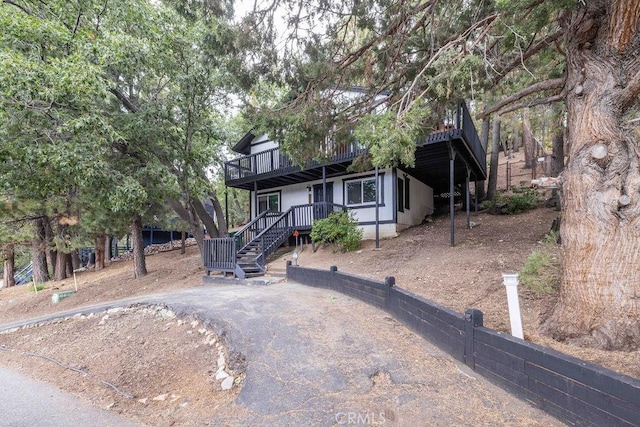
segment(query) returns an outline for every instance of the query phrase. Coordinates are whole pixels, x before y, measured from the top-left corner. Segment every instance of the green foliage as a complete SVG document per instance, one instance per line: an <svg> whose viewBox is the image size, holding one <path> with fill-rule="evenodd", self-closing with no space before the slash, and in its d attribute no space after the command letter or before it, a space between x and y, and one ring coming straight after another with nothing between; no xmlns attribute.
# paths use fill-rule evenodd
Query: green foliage
<svg viewBox="0 0 640 427"><path fill-rule="evenodd" d="M361 118L354 130L355 139L361 144L369 148L372 164L380 167L404 165L413 167L415 163L415 157L416 141L422 130L421 123L429 113L429 109L414 107L401 116L389 110L383 113L371 113Z"/></svg>
<svg viewBox="0 0 640 427"><path fill-rule="evenodd" d="M482 202L481 207L483 209L489 209L493 213L512 215L518 214L537 207L541 200L540 194L537 189L524 186L519 187L513 187L510 192L502 192L498 194L496 200L486 200Z"/></svg>
<svg viewBox="0 0 640 427"><path fill-rule="evenodd" d="M47 285L43 284L39 283L40 284L36 284L33 282L27 282L29 283L25 286L28 286L29 291L37 293L37 292L41 291L46 288L44 287Z"/></svg>
<svg viewBox="0 0 640 427"><path fill-rule="evenodd" d="M52 218L73 217L78 222L64 227L65 238L58 236L57 242L66 249L102 233L117 234L123 232L135 213L150 221L167 216L165 198L203 199L212 189L204 170L219 159L225 137L220 130L229 89L234 81L225 68L235 35L223 18L228 4L219 4L224 10L193 9L188 14L174 10L182 3L130 0L84 1L76 4L61 0L48 0L45 6L36 0L23 0L19 2L0 2L0 136L0 202L11 199L11 209L0 208L0 223L15 221L16 226L0 226L0 242L22 242L31 238L31 227L23 227L30 233L26 237L19 226L31 224L21 219L46 215Z"/></svg>
<svg viewBox="0 0 640 427"><path fill-rule="evenodd" d="M533 252L527 259L519 274L519 278L522 284L533 290L537 294L548 294L555 293L559 285L561 274L560 246L557 244L558 236L557 232L552 231L543 238L542 244L542 248Z"/></svg>
<svg viewBox="0 0 640 427"><path fill-rule="evenodd" d="M324 219L314 221L311 233L311 238L319 244L327 244L342 252L347 252L356 250L360 245L362 237L362 231L358 226L357 221L353 219L349 212L334 212Z"/></svg>

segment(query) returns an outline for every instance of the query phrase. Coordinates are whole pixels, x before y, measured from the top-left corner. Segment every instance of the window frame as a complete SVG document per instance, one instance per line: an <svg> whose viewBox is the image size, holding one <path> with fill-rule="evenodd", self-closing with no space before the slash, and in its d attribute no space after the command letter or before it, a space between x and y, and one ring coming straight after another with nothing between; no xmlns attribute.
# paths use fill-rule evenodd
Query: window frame
<svg viewBox="0 0 640 427"><path fill-rule="evenodd" d="M375 186L375 175L367 175L343 180L343 205L351 209L355 209L373 207L376 205L375 195L373 201L364 201L364 188L363 181L373 181ZM349 185L360 182L360 203L355 203L349 204L349 195L348 193ZM380 186L380 191L377 192L378 198L378 206L384 206L384 173L379 173L378 183Z"/></svg>
<svg viewBox="0 0 640 427"><path fill-rule="evenodd" d="M260 203L261 205L260 198L265 197L267 201L267 210L271 210L269 199L270 196L277 196L278 206L278 210L277 208L276 212L279 212L281 208L282 204L281 203L281 194L280 190L275 192L262 193L258 193L257 197L256 216L260 215L263 211L260 210Z"/></svg>

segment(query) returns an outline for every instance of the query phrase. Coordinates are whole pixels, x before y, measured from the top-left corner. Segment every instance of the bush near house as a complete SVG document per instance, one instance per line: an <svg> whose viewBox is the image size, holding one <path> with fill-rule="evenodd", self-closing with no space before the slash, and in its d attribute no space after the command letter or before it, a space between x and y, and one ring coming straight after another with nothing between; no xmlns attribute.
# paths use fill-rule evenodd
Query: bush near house
<svg viewBox="0 0 640 427"><path fill-rule="evenodd" d="M481 208L484 209L489 209L490 213L495 214L499 214L514 215L535 208L541 201L541 197L538 189L522 186L520 187L512 187L510 191L501 193L498 194L495 200L487 200L482 203Z"/></svg>
<svg viewBox="0 0 640 427"><path fill-rule="evenodd" d="M349 212L334 212L324 219L314 221L311 233L311 238L317 243L321 245L329 244L334 250L342 252L347 252L356 250L360 245L362 237L362 231L358 226L357 221L352 218Z"/></svg>

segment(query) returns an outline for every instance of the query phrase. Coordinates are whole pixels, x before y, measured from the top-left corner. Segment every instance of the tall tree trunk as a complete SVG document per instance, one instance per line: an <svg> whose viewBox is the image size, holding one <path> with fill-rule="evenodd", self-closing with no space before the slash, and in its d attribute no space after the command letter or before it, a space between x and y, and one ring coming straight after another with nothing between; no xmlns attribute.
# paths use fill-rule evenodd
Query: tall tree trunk
<svg viewBox="0 0 640 427"><path fill-rule="evenodd" d="M47 247L44 224L44 220L43 217L33 220L34 236L32 243L32 253L33 275L33 279L35 283L43 283L49 280L49 274L47 266L45 251L48 250Z"/></svg>
<svg viewBox="0 0 640 427"><path fill-rule="evenodd" d="M201 255L203 252L204 233L200 221L192 204L188 205L186 209L178 200L167 198L166 200L170 207L185 221L189 224L191 234L193 235L199 248Z"/></svg>
<svg viewBox="0 0 640 427"><path fill-rule="evenodd" d="M95 238L95 270L100 270L105 267L104 262L104 258L105 238L104 234Z"/></svg>
<svg viewBox="0 0 640 427"><path fill-rule="evenodd" d="M490 162L490 170L488 180L487 199L491 200L495 200L497 193L497 183L500 143L500 135L501 117L496 115L493 122L492 148Z"/></svg>
<svg viewBox="0 0 640 427"><path fill-rule="evenodd" d="M45 236L46 246L45 252L46 260L48 266L48 270L55 273L56 255L55 246L53 242L54 236L53 230L51 224L51 219L47 216L43 216L43 224Z"/></svg>
<svg viewBox="0 0 640 427"><path fill-rule="evenodd" d="M524 167L528 169L534 167L535 155L535 140L531 128L528 109L525 109L523 116L523 144L525 163Z"/></svg>
<svg viewBox="0 0 640 427"><path fill-rule="evenodd" d="M637 349L640 345L640 264L637 259L640 252L640 158L638 142L623 120L628 109L637 104L640 90L640 74L638 70L637 51L640 41L638 26L640 16L636 0L600 1L588 2L566 13L561 23L564 29L567 60L567 90L569 161L563 175L563 218L560 232L564 250L563 261L564 273L561 284L559 300L545 327L556 339L566 339L607 349Z"/></svg>
<svg viewBox="0 0 640 427"><path fill-rule="evenodd" d="M111 263L112 251L111 252L112 246L112 237L106 235L105 240L104 261L104 263L105 267L110 265Z"/></svg>
<svg viewBox="0 0 640 427"><path fill-rule="evenodd" d="M181 235L181 241L180 254L185 254L186 252L186 234L185 230L182 230Z"/></svg>
<svg viewBox="0 0 640 427"><path fill-rule="evenodd" d="M73 250L71 253L71 260L72 270L76 270L80 268L81 266L81 262L78 250Z"/></svg>
<svg viewBox="0 0 640 427"><path fill-rule="evenodd" d="M73 262L71 253L67 253L69 254L66 254L66 273L67 277L71 277L73 274L73 270L74 270L73 266Z"/></svg>
<svg viewBox="0 0 640 427"><path fill-rule="evenodd" d="M558 177L564 168L564 131L560 128L553 136L552 141L553 153L551 165L551 177Z"/></svg>
<svg viewBox="0 0 640 427"><path fill-rule="evenodd" d="M3 282L1 287L5 288L15 286L15 258L14 243L9 243L3 245L0 251L0 254L3 261Z"/></svg>
<svg viewBox="0 0 640 427"><path fill-rule="evenodd" d="M219 230L210 214L207 211L203 203L199 200L192 200L191 203L192 210L195 214L195 222L202 222L210 237L215 238L220 237ZM222 221L224 222L224 218Z"/></svg>
<svg viewBox="0 0 640 427"><path fill-rule="evenodd" d="M220 202L218 198L216 193L210 193L209 195L213 206L218 225L218 229L219 237L228 237L228 224L226 223L226 219Z"/></svg>
<svg viewBox="0 0 640 427"><path fill-rule="evenodd" d="M66 272L66 267L68 255L65 240L66 236L66 231L67 227L57 222L56 225L56 233L57 237L56 250L56 261L54 273L54 280L57 281L63 280L67 277Z"/></svg>
<svg viewBox="0 0 640 427"><path fill-rule="evenodd" d="M144 243L142 231L143 226L141 217L137 213L130 225L131 237L132 235L133 251L134 278L140 278L146 275L147 273L146 263L144 251Z"/></svg>
<svg viewBox="0 0 640 427"><path fill-rule="evenodd" d="M486 153L488 145L488 141L490 126L490 121L488 117L485 117L482 122L481 135L481 144ZM484 181L476 181L475 186L475 192L478 202L482 202L486 198L485 183Z"/></svg>

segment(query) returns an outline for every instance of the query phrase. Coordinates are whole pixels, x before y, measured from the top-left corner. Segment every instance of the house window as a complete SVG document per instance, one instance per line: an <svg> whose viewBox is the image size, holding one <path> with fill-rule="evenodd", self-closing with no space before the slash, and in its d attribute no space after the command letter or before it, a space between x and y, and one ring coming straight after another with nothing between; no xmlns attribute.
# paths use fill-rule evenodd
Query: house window
<svg viewBox="0 0 640 427"><path fill-rule="evenodd" d="M259 214L267 210L270 210L278 212L280 209L280 193L271 193L267 194L262 194L258 195L258 214Z"/></svg>
<svg viewBox="0 0 640 427"><path fill-rule="evenodd" d="M398 212L404 212L404 204L405 200L404 195L404 181L402 178L398 178L397 181L397 208Z"/></svg>
<svg viewBox="0 0 640 427"><path fill-rule="evenodd" d="M405 198L404 201L404 205L405 209L409 210L410 208L410 181L409 179L406 175L404 178L404 194Z"/></svg>
<svg viewBox="0 0 640 427"><path fill-rule="evenodd" d="M375 203L376 199L376 185L374 177L365 178L346 182L346 195L347 206Z"/></svg>

